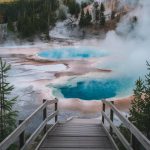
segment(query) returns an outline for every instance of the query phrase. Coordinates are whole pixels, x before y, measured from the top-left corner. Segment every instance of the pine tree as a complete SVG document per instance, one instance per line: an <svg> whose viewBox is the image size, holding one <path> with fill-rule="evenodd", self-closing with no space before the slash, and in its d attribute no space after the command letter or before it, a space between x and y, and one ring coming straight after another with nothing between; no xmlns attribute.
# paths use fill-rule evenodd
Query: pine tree
<svg viewBox="0 0 150 150"><path fill-rule="evenodd" d="M130 115L131 117L129 119L134 125L142 131L144 131L144 123L143 125L144 119L143 121L144 117L143 119L144 115L144 109L143 111L144 106L145 106L143 97L144 91L145 89L143 80L139 78L136 82L136 86L134 90L134 98L131 103Z"/></svg>
<svg viewBox="0 0 150 150"><path fill-rule="evenodd" d="M86 23L86 27L87 26L91 24L92 17L91 16L88 10L85 16Z"/></svg>
<svg viewBox="0 0 150 150"><path fill-rule="evenodd" d="M69 12L71 15L75 15L76 18L78 18L78 14L80 13L80 5L77 1L76 3L76 0L64 0L63 2L67 7L68 5L69 11Z"/></svg>
<svg viewBox="0 0 150 150"><path fill-rule="evenodd" d="M100 18L99 13L100 15L100 12L98 8L99 6L98 2L94 2L94 5L93 3L95 10L95 19L96 23L98 23Z"/></svg>
<svg viewBox="0 0 150 150"><path fill-rule="evenodd" d="M11 68L11 66L6 64L7 63L3 61L1 57L0 59L0 141L1 141L13 131L16 126L16 121L17 111L15 111L14 112L13 107L16 101L17 97L15 97L11 99L9 99L9 97L11 93L14 88L15 87L11 86L9 82L7 82L7 74L8 72Z"/></svg>
<svg viewBox="0 0 150 150"><path fill-rule="evenodd" d="M82 8L81 13L79 24L80 28L86 27L85 26L85 17L84 10Z"/></svg>
<svg viewBox="0 0 150 150"><path fill-rule="evenodd" d="M103 3L101 3L100 8L100 25L104 26L106 21L105 14L104 16L105 8L105 7Z"/></svg>
<svg viewBox="0 0 150 150"><path fill-rule="evenodd" d="M150 108L150 71L145 77L145 82L144 82L140 79L136 81L136 87L134 91L134 99L131 104L130 113L130 115L129 120L141 131L146 135L149 140L150 138L150 114L149 116ZM150 70L150 65L147 61L148 70Z"/></svg>
<svg viewBox="0 0 150 150"><path fill-rule="evenodd" d="M18 31L20 36L24 38L32 37L39 34L43 33L47 35L47 38L49 38L49 28L55 24L56 22L57 17L56 16L56 11L59 7L59 1L57 0L36 0L38 1L32 0L28 1L26 0L22 0L20 1L16 1L16 6L18 7L17 24Z"/></svg>
<svg viewBox="0 0 150 150"><path fill-rule="evenodd" d="M105 11L105 7L103 3L101 3L100 8L100 12L104 13Z"/></svg>
<svg viewBox="0 0 150 150"><path fill-rule="evenodd" d="M150 111L150 65L147 61L147 64L149 72L145 77L146 77L145 84L145 96L144 101L145 99L144 115L144 126L145 132L148 138L150 139L150 113L149 115Z"/></svg>
<svg viewBox="0 0 150 150"><path fill-rule="evenodd" d="M117 12L113 11L111 13L111 20L115 19L115 15L116 13Z"/></svg>

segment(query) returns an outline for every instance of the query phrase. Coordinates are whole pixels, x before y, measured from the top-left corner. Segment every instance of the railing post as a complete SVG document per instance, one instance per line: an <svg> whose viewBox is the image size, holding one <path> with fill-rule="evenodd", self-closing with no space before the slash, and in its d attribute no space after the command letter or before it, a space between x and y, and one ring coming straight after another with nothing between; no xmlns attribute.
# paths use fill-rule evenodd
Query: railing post
<svg viewBox="0 0 150 150"><path fill-rule="evenodd" d="M131 133L131 145L134 150L139 150L140 149L140 145L138 141L135 136Z"/></svg>
<svg viewBox="0 0 150 150"><path fill-rule="evenodd" d="M55 105L55 111L57 111L58 107L58 102L56 102ZM56 123L58 119L58 115L56 115L55 118L55 123ZM55 100L57 100L56 98Z"/></svg>
<svg viewBox="0 0 150 150"><path fill-rule="evenodd" d="M25 131L24 131L20 134L19 139L19 147L20 149L24 146L25 142ZM25 120L19 120L19 126L23 121Z"/></svg>
<svg viewBox="0 0 150 150"><path fill-rule="evenodd" d="M114 114L113 110L110 108L110 119L113 123ZM110 127L110 135L113 135L113 130L111 126ZM114 101L111 101L112 104L114 104Z"/></svg>
<svg viewBox="0 0 150 150"><path fill-rule="evenodd" d="M103 108L102 109L104 113L105 111L105 104L102 100L102 106ZM102 114L102 122L104 125L104 116Z"/></svg>
<svg viewBox="0 0 150 150"><path fill-rule="evenodd" d="M47 105L43 110L43 122L47 117ZM45 126L43 131L44 131L45 134L47 130L47 126ZM43 103L47 102L45 101L47 100L43 99Z"/></svg>

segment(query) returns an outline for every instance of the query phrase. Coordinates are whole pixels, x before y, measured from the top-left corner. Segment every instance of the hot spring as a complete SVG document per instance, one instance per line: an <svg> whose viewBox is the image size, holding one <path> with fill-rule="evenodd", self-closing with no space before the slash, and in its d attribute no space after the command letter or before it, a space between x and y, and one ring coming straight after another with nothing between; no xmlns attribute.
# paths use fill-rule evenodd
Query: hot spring
<svg viewBox="0 0 150 150"><path fill-rule="evenodd" d="M94 79L90 80L88 79L72 81L68 81L66 84L54 87L54 92L53 92L55 96L60 96L60 95L65 98L78 98L84 100L100 100L108 98L123 97L128 96L133 93L132 92L134 86L134 82L133 79L126 77L118 77L114 78L108 78Z"/></svg>
<svg viewBox="0 0 150 150"><path fill-rule="evenodd" d="M94 58L103 57L109 54L105 51L92 47L63 47L61 48L56 48L41 52L38 54L41 58L42 57L52 60L64 60L81 59Z"/></svg>
<svg viewBox="0 0 150 150"><path fill-rule="evenodd" d="M133 93L133 89L135 81L132 77L128 77L123 75L119 76L119 74L115 76L116 77L110 75L109 77L107 76L101 77L103 78L97 77L92 77L93 75L88 78L74 77L72 78L74 79L69 79L66 83L59 85L50 85L53 90L53 94L55 97L66 98L66 99L73 98L78 98L78 99L90 101L91 100L100 100L104 99L113 98L125 97L130 95ZM107 56L111 54L110 52L106 51L93 47L81 47L83 46L78 47L72 46L73 47L68 47L56 48L45 51L39 53L39 56L42 57L52 60L58 60L56 61L63 60L74 60L83 59L98 58ZM115 71L116 68L112 70ZM112 65L114 64L109 64ZM102 67L101 65L100 68Z"/></svg>

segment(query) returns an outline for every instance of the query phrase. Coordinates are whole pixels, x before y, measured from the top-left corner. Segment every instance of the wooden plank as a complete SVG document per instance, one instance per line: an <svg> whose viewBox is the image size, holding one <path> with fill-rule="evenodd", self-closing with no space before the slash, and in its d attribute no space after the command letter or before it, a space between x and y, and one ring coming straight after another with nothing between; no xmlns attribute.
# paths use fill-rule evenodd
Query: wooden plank
<svg viewBox="0 0 150 150"><path fill-rule="evenodd" d="M77 124L73 123L75 124L71 123L66 123L68 124L59 124L59 126L72 127L103 127L101 125L95 124Z"/></svg>
<svg viewBox="0 0 150 150"><path fill-rule="evenodd" d="M27 118L10 134L5 140L0 143L0 146L1 150L6 150L10 145L14 143L17 138L25 129L35 116L37 113L44 109L47 105L47 101L41 105L38 109L35 110L37 111L35 111Z"/></svg>
<svg viewBox="0 0 150 150"><path fill-rule="evenodd" d="M72 124L74 125L70 124L71 125L65 124L63 125L59 124L58 127L71 128L80 128L78 127L85 128L102 128L102 126L98 125L86 125L80 124L76 125Z"/></svg>
<svg viewBox="0 0 150 150"><path fill-rule="evenodd" d="M25 143L22 149L20 150L28 150L28 149L32 143L37 137L44 128L47 123L47 120L46 120L43 122L42 123L35 131L29 138Z"/></svg>
<svg viewBox="0 0 150 150"><path fill-rule="evenodd" d="M86 128L90 128L103 129L101 126L90 126L92 125L88 126L78 125L79 126L69 125L70 126L66 125L62 126L63 125L58 125L59 128L63 127L61 128L78 128L76 129L81 128L81 129Z"/></svg>
<svg viewBox="0 0 150 150"><path fill-rule="evenodd" d="M29 147L32 143L34 141L44 128L48 121L57 115L58 112L57 111L53 113L47 117L45 121L41 123L41 124L29 138L25 143L22 149L20 150L28 150Z"/></svg>
<svg viewBox="0 0 150 150"><path fill-rule="evenodd" d="M73 134L86 135L84 134L88 135L87 134L97 135L105 133L104 131L95 132L91 131L89 131L87 130L86 132L81 130L77 131L72 131L70 130L66 131L56 130L58 131L53 131L49 134L53 135L57 134L55 135L60 134L67 134L65 135L69 134Z"/></svg>
<svg viewBox="0 0 150 150"><path fill-rule="evenodd" d="M63 127L65 128L61 127L58 127L58 130L63 131L71 130L72 131L79 131L77 130L88 131L86 130L91 131L103 131L103 128L96 128L94 127L95 128L88 127L90 128L84 128L80 127L78 128L74 128L68 127L70 128Z"/></svg>
<svg viewBox="0 0 150 150"><path fill-rule="evenodd" d="M84 149L89 150L112 150L112 145L107 136L104 130L101 125L95 124L83 124L85 123L79 124L71 123L67 123L65 124L58 124L56 128L50 132L49 132L47 136L40 147L40 150L86 150Z"/></svg>
<svg viewBox="0 0 150 150"><path fill-rule="evenodd" d="M41 148L38 150L112 150L114 149L108 148Z"/></svg>
<svg viewBox="0 0 150 150"><path fill-rule="evenodd" d="M99 132L104 131L103 128L79 128L81 127L77 128L69 128L63 127L65 128L61 127L56 128L60 131L88 131Z"/></svg>
<svg viewBox="0 0 150 150"><path fill-rule="evenodd" d="M107 116L103 111L102 114L104 117L109 123L113 129L115 133L124 146L127 150L133 150L133 148L131 146L122 134L119 130L119 128L118 130L116 126L115 128L115 125L113 123Z"/></svg>
<svg viewBox="0 0 150 150"><path fill-rule="evenodd" d="M57 125L58 123L57 122L52 126L50 127L46 133L42 138L41 140L35 149L35 150L39 150L40 147L43 142L47 136L50 131L54 129Z"/></svg>
<svg viewBox="0 0 150 150"><path fill-rule="evenodd" d="M65 129L61 128L62 129L58 128L57 127L57 131L62 132L67 132L65 133L69 132L73 132L71 133L76 132L90 132L95 133L100 132L104 132L104 130L102 129L89 129L91 128L87 129L79 129L81 128L77 129L67 129L69 130Z"/></svg>
<svg viewBox="0 0 150 150"><path fill-rule="evenodd" d="M14 143L17 138L26 128L32 121L32 120L36 115L37 114L41 111L49 104L54 104L58 102L58 100L54 99L56 100L46 101L39 107L27 118L10 134L5 140L0 143L0 146L1 150L7 150L5 149L9 148L10 145ZM54 111L55 115L54 113L52 117L51 114L48 118L50 120L54 115L55 117L58 113L59 112L55 113ZM45 123L44 121L43 124ZM32 138L34 139L33 136Z"/></svg>
<svg viewBox="0 0 150 150"><path fill-rule="evenodd" d="M50 141L61 141L59 140L64 141L108 141L108 138L106 137L87 137L83 136L85 137L81 136L83 137L77 137L79 138L70 136L65 137L53 136L50 137L45 140Z"/></svg>
<svg viewBox="0 0 150 150"><path fill-rule="evenodd" d="M146 150L149 150L150 146L150 141L136 128L128 119L124 117L114 105L107 101L103 100L103 104L104 103L110 107L111 107L111 108L119 118L122 122L131 132L138 140L143 146Z"/></svg>
<svg viewBox="0 0 150 150"><path fill-rule="evenodd" d="M61 128L58 124L57 129L56 131L56 129L50 132L49 131L48 138L51 136L62 136L60 137L65 136L63 137L68 136L72 136L76 137L83 136L89 136L87 137L91 136L93 137L96 136L94 137L106 136L106 135L102 127L94 128L81 128L83 127L79 128L81 127L77 128L73 128L69 127L71 128L66 128L66 126L61 126Z"/></svg>
<svg viewBox="0 0 150 150"><path fill-rule="evenodd" d="M80 148L85 147L83 148L89 147L94 148L92 147L99 148L97 147L106 148L104 147L108 148L111 148L112 146L108 140L106 141L87 141L89 142L85 141L80 141L82 140L76 141L65 141L65 142L61 140L59 141L44 141L41 147L48 147L65 148L69 147L72 148L70 147L75 148Z"/></svg>
<svg viewBox="0 0 150 150"><path fill-rule="evenodd" d="M56 132L58 133L52 133L48 135L53 136L77 136L75 137L83 136L89 136L87 137L92 136L98 136L96 137L106 136L105 132L97 133L62 133Z"/></svg>

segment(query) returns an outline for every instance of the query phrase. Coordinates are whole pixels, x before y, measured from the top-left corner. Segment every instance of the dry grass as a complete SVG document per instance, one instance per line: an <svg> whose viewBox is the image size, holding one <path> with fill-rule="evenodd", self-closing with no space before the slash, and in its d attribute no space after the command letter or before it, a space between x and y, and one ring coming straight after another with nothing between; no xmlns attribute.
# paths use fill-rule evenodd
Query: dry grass
<svg viewBox="0 0 150 150"><path fill-rule="evenodd" d="M6 3L14 1L15 0L0 0L0 3Z"/></svg>

